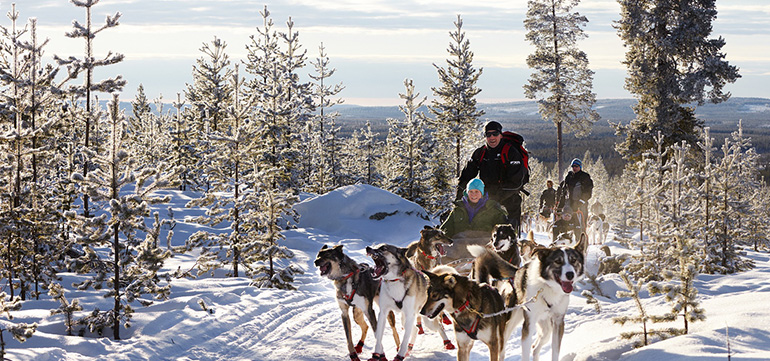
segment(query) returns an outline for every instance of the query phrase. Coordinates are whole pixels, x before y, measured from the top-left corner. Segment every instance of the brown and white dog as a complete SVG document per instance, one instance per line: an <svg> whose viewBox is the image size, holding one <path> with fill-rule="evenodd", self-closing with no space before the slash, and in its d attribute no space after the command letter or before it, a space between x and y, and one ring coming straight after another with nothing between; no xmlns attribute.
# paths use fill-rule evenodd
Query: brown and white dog
<svg viewBox="0 0 770 361"><path fill-rule="evenodd" d="M430 271L424 272L430 280L428 291L429 296L420 313L428 317L435 318L443 312L449 313L454 320L456 340L458 344L457 361L468 361L475 340L481 341L487 345L490 355L490 361L503 361L505 357L505 343L514 328L507 328L511 316L510 312L488 317L484 316L499 313L505 309L505 303L500 294L493 288L485 284L480 284L458 274L452 267L440 266Z"/></svg>
<svg viewBox="0 0 770 361"><path fill-rule="evenodd" d="M379 281L373 279L369 266L365 264L359 264L343 252L342 245L331 247L324 245L318 253L314 263L319 268L321 275L333 281L336 288L336 299L340 309L344 328L347 340L348 352L352 361L359 361L358 355L362 350L368 327L364 320L364 316L368 319L373 328L377 328L377 319L372 305L378 301L379 287ZM354 319L361 329L361 338L357 344L353 346L352 333L349 313L352 307ZM387 317L394 335L395 343L399 345L399 338L395 325L395 317L393 313L389 313Z"/></svg>
<svg viewBox="0 0 770 361"><path fill-rule="evenodd" d="M588 245L586 235L582 233L580 239L574 247L568 246L555 246L535 249L532 259L516 272L515 283L516 292L520 302L527 302L532 299L523 312L515 313L514 322L523 322L522 335L522 361L530 361L530 354L534 360L538 360L541 348L550 338L553 361L559 361L560 347L564 332L564 319L569 303L570 294L574 289L574 283L584 276L585 257Z"/></svg>
<svg viewBox="0 0 770 361"><path fill-rule="evenodd" d="M441 258L447 254L447 247L453 246L453 241L441 229L429 226L425 226L420 232L420 239L411 243L407 247L406 255L414 267L419 271L429 270L440 264ZM437 331L442 338L445 349L450 350L456 349L447 336L441 323L433 320L428 320L420 315L417 322L418 334L424 334L423 324L426 324L430 329ZM444 315L442 315L442 321L447 324L451 324L451 321Z"/></svg>
<svg viewBox="0 0 770 361"><path fill-rule="evenodd" d="M474 258L473 266L468 278L481 283L486 283L495 286L495 281L507 278L513 276L504 277L502 267L499 263L492 259L498 256L513 267L515 271L520 266L521 260L516 232L510 224L498 224L493 228L491 239L487 247L495 251L496 256L492 257L492 252L485 252L484 247L480 246L472 245L467 246L469 252Z"/></svg>

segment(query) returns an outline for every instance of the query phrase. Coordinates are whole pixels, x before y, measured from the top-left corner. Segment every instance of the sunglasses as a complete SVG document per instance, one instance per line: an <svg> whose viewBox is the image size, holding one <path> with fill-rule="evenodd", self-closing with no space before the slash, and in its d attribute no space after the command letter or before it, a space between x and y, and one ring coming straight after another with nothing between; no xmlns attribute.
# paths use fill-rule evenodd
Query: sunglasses
<svg viewBox="0 0 770 361"><path fill-rule="evenodd" d="M489 132L486 132L485 135L486 137L490 137L497 136L501 134L499 131L493 131Z"/></svg>

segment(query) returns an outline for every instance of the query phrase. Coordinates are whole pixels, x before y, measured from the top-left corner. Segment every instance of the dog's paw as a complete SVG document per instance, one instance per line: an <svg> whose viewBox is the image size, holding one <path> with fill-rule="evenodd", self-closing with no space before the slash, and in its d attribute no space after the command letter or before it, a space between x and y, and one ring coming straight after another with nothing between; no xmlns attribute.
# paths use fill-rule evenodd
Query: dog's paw
<svg viewBox="0 0 770 361"><path fill-rule="evenodd" d="M444 342L444 346L446 350L454 350L455 348L456 347L452 344L451 340L445 340Z"/></svg>
<svg viewBox="0 0 770 361"><path fill-rule="evenodd" d="M417 324L418 334L423 334L425 333L421 323L419 323Z"/></svg>
<svg viewBox="0 0 770 361"><path fill-rule="evenodd" d="M359 341L355 347L354 345L354 348L356 352L356 354L358 354L362 353L363 348L364 344L363 341Z"/></svg>
<svg viewBox="0 0 770 361"><path fill-rule="evenodd" d="M452 323L452 322L446 314L442 314L442 322L446 325L451 325Z"/></svg>
<svg viewBox="0 0 770 361"><path fill-rule="evenodd" d="M371 358L367 361L388 361L384 353L383 354L373 353Z"/></svg>
<svg viewBox="0 0 770 361"><path fill-rule="evenodd" d="M351 360L352 361L360 361L360 360L357 354L355 353L350 354L349 356Z"/></svg>

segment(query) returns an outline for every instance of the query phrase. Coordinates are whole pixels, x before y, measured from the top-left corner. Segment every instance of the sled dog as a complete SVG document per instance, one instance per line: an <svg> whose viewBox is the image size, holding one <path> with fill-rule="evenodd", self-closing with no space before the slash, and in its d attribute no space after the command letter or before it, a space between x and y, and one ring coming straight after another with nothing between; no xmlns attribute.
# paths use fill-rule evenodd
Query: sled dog
<svg viewBox="0 0 770 361"><path fill-rule="evenodd" d="M418 270L428 270L440 264L441 257L446 256L446 247L452 247L453 241L441 229L429 226L425 226L420 232L421 238L408 245L406 254L413 266ZM435 320L429 320L421 316L417 320L418 335L424 333L422 326L424 324L428 325L430 329L437 331L442 338L445 349L450 350L455 349L455 347L448 338L441 323ZM447 317L442 315L442 320L448 324L452 323Z"/></svg>
<svg viewBox="0 0 770 361"><path fill-rule="evenodd" d="M489 317L484 317L504 310L504 301L500 294L493 288L485 284L481 285L459 274L452 268L439 266L431 271L425 272L431 282L428 291L428 299L420 311L423 315L433 318L443 312L449 312L454 321L456 339L458 344L457 361L467 361L475 340L479 340L486 344L490 353L490 361L502 361L505 357L505 343L514 328L505 328L512 314L506 313Z"/></svg>
<svg viewBox="0 0 770 361"><path fill-rule="evenodd" d="M379 282L373 279L368 265L357 263L343 252L342 245L331 247L324 245L319 252L314 263L322 275L333 281L336 288L336 299L341 312L342 319L347 341L349 356L353 361L359 361L358 354L362 352L365 338L369 327L364 320L365 315L374 330L377 326L377 321L372 305L378 301ZM352 307L354 320L360 326L362 333L358 344L353 345L349 311ZM387 317L392 329L396 345L399 345L399 337L396 331L394 314L390 313Z"/></svg>
<svg viewBox="0 0 770 361"><path fill-rule="evenodd" d="M593 244L600 245L605 243L607 234L609 230L609 223L606 222L606 218L604 214L600 214L596 215L593 215L589 218L587 227L586 232L589 240L589 244Z"/></svg>
<svg viewBox="0 0 770 361"><path fill-rule="evenodd" d="M588 245L586 235L582 233L580 239L574 247L566 246L554 246L547 248L539 248L535 250L532 260L517 271L515 278L515 288L520 302L532 301L522 312L514 314L515 323L523 322L522 333L522 361L529 361L531 356L538 361L541 348L550 339L552 351L552 361L558 361L561 343L564 331L564 318L568 307L570 294L574 288L574 284L584 275L585 256ZM521 320L515 319L521 316Z"/></svg>
<svg viewBox="0 0 770 361"><path fill-rule="evenodd" d="M407 256L410 260L415 268L419 270L428 270L434 267L440 263L440 258L447 255L446 247L453 246L453 241L441 229L429 226L425 226L420 232L421 236L419 240L413 242L407 246Z"/></svg>
<svg viewBox="0 0 770 361"><path fill-rule="evenodd" d="M375 263L372 273L373 278L381 280L379 298L379 319L391 311L401 313L404 333L394 361L403 360L414 340L417 333L416 328L416 317L427 298L428 278L424 274L413 267L406 256L407 249L386 244L381 244L374 247L366 247L367 255L371 257ZM382 342L382 337L384 333L384 323L379 322L374 333L376 342L374 352L369 361L387 361Z"/></svg>
<svg viewBox="0 0 770 361"><path fill-rule="evenodd" d="M512 277L513 275L506 277L501 273L501 265L493 260L497 258L503 260L514 268L514 272L519 267L521 260L516 236L516 232L510 224L498 224L493 228L491 240L487 247L494 250L495 252L484 252L484 247L473 245L467 246L469 253L475 258L469 278L479 283L487 283L491 285L496 285L495 281ZM491 256L494 253L500 257Z"/></svg>
<svg viewBox="0 0 770 361"><path fill-rule="evenodd" d="M539 247L543 247L543 246L535 242L534 237L534 232L529 231L526 239L522 239L518 241L518 246L522 262L525 263L531 260L533 254L535 249Z"/></svg>

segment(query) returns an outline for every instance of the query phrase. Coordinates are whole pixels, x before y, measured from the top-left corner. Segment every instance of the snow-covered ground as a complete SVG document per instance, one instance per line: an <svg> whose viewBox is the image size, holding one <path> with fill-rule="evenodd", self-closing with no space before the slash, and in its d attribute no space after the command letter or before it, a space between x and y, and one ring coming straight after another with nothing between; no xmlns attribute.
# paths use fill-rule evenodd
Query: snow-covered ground
<svg viewBox="0 0 770 361"><path fill-rule="evenodd" d="M390 193L368 186L349 186L319 197L309 198L296 206L302 217L298 228L287 231L285 245L296 252L295 261L306 271L296 279L297 292L249 287L249 279L204 276L194 280L180 279L172 281L171 298L143 308L137 305L131 328L121 330L121 339L66 336L63 315L49 315L59 305L45 296L38 301L26 301L10 322L37 322L39 326L34 336L22 344L5 334L7 359L19 360L348 360L344 334L332 284L318 273L312 262L322 245L344 244L346 252L357 261L371 263L363 248L382 241L403 246L419 237L419 230L428 223L421 208ZM770 360L770 254L748 252L756 264L755 270L733 275L701 275L696 282L708 320L692 324L690 334L658 342L640 349L633 349L630 342L619 339L620 332L634 330L638 325L620 326L612 323L612 317L636 312L632 301L601 298L601 314L579 294L588 285L580 284L572 294L560 360L657 360L728 360L728 340L732 360ZM429 332L419 337L409 360L455 360L455 352L444 350L439 335ZM104 310L111 305L99 293L68 290L66 297L71 300L77 298L87 311L98 305ZM194 213L183 205L196 194L165 190L174 197L172 206L178 221ZM195 262L195 254L177 254L167 263L167 270L190 269ZM651 313L661 314L670 308L661 296L651 297L644 292L644 303ZM182 245L185 239L200 226L179 222L175 229L174 245ZM506 360L521 360L518 330L506 345ZM613 295L623 284L619 277L606 277L602 285L606 294ZM486 346L477 341L470 360L489 360ZM599 249L591 245L588 262L588 272L596 272ZM395 346L387 328L384 343L388 357L396 356ZM366 359L371 355L374 339L370 331L361 358ZM63 283L67 285L77 279L77 275L65 274ZM368 218L375 213L391 214L380 221ZM547 243L546 234L535 234L538 242ZM550 347L545 346L542 357L550 360ZM610 243L614 252L622 252L620 245ZM451 325L446 327L452 339ZM167 214L163 205L160 214ZM354 325L354 334L361 332Z"/></svg>

